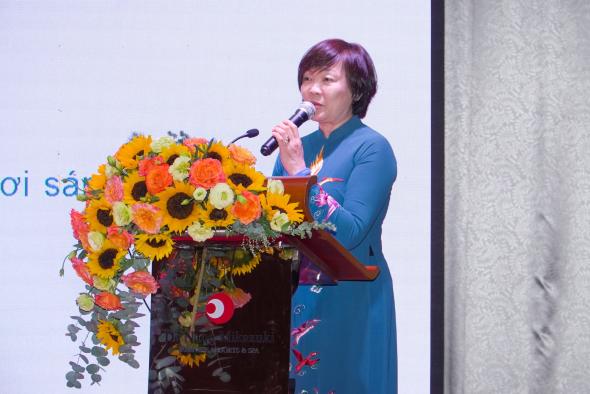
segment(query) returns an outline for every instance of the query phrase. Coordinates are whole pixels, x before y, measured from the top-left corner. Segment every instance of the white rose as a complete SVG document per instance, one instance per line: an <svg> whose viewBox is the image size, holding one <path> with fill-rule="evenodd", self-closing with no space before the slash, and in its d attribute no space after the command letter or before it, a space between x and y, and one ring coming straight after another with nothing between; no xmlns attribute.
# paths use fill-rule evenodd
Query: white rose
<svg viewBox="0 0 590 394"><path fill-rule="evenodd" d="M193 193L193 197L197 202L201 202L202 201L206 198L207 192L207 190L201 187L197 187Z"/></svg>
<svg viewBox="0 0 590 394"><path fill-rule="evenodd" d="M105 240L105 236L101 233L96 231L91 231L90 233L89 231L87 238L88 238L88 242L91 248L95 251L99 251L102 247Z"/></svg>
<svg viewBox="0 0 590 394"><path fill-rule="evenodd" d="M284 186L282 181L281 180L273 179L268 179L267 184L267 188L270 193L279 195L283 195L284 193Z"/></svg>
<svg viewBox="0 0 590 394"><path fill-rule="evenodd" d="M187 228L187 232L192 239L197 242L203 242L213 237L214 233L212 229L205 227L198 222L196 222Z"/></svg>
<svg viewBox="0 0 590 394"><path fill-rule="evenodd" d="M164 136L152 142L150 147L153 151L157 153L161 153L162 151L168 147L172 146L175 142L173 138L169 136Z"/></svg>
<svg viewBox="0 0 590 394"><path fill-rule="evenodd" d="M270 224L271 228L275 231L280 232L282 231L283 227L289 223L289 219L286 213L276 212L270 222Z"/></svg>
<svg viewBox="0 0 590 394"><path fill-rule="evenodd" d="M122 202L114 202L113 207L112 214L113 212L113 218L117 226L125 226L132 222L132 210L129 206Z"/></svg>
<svg viewBox="0 0 590 394"><path fill-rule="evenodd" d="M209 198L209 202L217 209L223 209L229 206L233 203L234 199L234 193L230 186L226 183L217 183L210 191Z"/></svg>

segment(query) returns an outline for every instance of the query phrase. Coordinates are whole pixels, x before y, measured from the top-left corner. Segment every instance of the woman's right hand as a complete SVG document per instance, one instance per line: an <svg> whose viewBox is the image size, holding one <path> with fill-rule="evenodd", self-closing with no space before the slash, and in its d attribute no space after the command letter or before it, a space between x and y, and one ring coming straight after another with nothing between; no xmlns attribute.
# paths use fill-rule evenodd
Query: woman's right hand
<svg viewBox="0 0 590 394"><path fill-rule="evenodd" d="M306 168L302 143L299 134L297 126L290 120L285 120L272 128L272 134L277 140L279 148L279 153L282 165L289 175L294 175Z"/></svg>

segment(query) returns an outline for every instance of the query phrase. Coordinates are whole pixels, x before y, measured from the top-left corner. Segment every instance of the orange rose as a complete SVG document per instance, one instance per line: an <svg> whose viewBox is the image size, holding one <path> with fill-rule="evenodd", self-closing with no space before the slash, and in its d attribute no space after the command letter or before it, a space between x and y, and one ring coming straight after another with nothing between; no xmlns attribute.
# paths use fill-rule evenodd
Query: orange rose
<svg viewBox="0 0 590 394"><path fill-rule="evenodd" d="M159 156L154 156L156 157L151 157L145 158L140 161L139 160L138 170L138 174L145 177L147 175L151 168L158 166L164 163L164 161L163 157Z"/></svg>
<svg viewBox="0 0 590 394"><path fill-rule="evenodd" d="M242 224L247 225L260 217L262 209L261 206L260 201L258 196L244 189L241 194L242 198L238 197L237 201L235 203L232 208L232 214L237 217Z"/></svg>
<svg viewBox="0 0 590 394"><path fill-rule="evenodd" d="M150 204L144 203L137 203L132 206L133 218L133 222L142 230L147 233L152 234L156 234L160 230L163 220L163 215L161 211L156 207Z"/></svg>
<svg viewBox="0 0 590 394"><path fill-rule="evenodd" d="M70 212L70 220L73 232L74 238L80 240L80 234L85 233L87 234L89 230L89 226L86 222L83 214L73 209Z"/></svg>
<svg viewBox="0 0 590 394"><path fill-rule="evenodd" d="M119 310L124 309L122 305L119 297L111 293L107 292L101 292L100 294L96 295L95 300L95 304L102 308L106 310Z"/></svg>
<svg viewBox="0 0 590 394"><path fill-rule="evenodd" d="M205 189L209 189L218 183L225 182L225 175L220 161L211 158L207 158L194 162L190 169L189 183L190 183L196 187L201 187Z"/></svg>
<svg viewBox="0 0 590 394"><path fill-rule="evenodd" d="M75 257L74 256L71 260L72 266L74 270L75 270L77 274L83 281L92 286L93 284L93 279L88 268L85 263L81 260Z"/></svg>
<svg viewBox="0 0 590 394"><path fill-rule="evenodd" d="M196 151L195 145L196 146L209 143L208 142L208 140L204 138L200 138L196 137L198 138L188 138L184 139L182 143L189 148L190 152L193 153Z"/></svg>
<svg viewBox="0 0 590 394"><path fill-rule="evenodd" d="M238 163L241 164L250 166L256 164L256 159L250 151L242 147L233 144L228 147L232 159Z"/></svg>
<svg viewBox="0 0 590 394"><path fill-rule="evenodd" d="M106 181L104 192L105 199L111 204L123 200L124 195L123 182L119 176L114 176Z"/></svg>
<svg viewBox="0 0 590 394"><path fill-rule="evenodd" d="M163 191L169 186L173 183L173 179L172 175L168 172L169 166L167 163L162 165L156 166L151 167L147 173L146 178L146 183L147 189L150 194L154 195Z"/></svg>
<svg viewBox="0 0 590 394"><path fill-rule="evenodd" d="M129 248L134 242L134 237L127 231L119 228L115 226L112 226L107 229L107 239L111 241L118 249L124 250Z"/></svg>
<svg viewBox="0 0 590 394"><path fill-rule="evenodd" d="M123 275L121 278L126 286L127 286L134 292L145 296L156 293L159 286L153 276L147 272L143 271L137 271L127 275Z"/></svg>

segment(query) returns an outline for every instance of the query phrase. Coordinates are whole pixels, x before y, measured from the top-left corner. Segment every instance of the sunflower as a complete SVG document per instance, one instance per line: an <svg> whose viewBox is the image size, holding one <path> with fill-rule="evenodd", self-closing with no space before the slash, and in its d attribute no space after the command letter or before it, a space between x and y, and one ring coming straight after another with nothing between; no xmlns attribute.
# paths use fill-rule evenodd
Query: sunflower
<svg viewBox="0 0 590 394"><path fill-rule="evenodd" d="M124 200L128 205L132 205L135 203L142 202L142 198L146 197L148 193L146 184L145 177L140 176L137 171L133 171L125 178L124 183Z"/></svg>
<svg viewBox="0 0 590 394"><path fill-rule="evenodd" d="M223 145L224 144L220 142L212 143L207 152L202 158L210 158L218 160L223 165L230 162L230 153L227 147Z"/></svg>
<svg viewBox="0 0 590 394"><path fill-rule="evenodd" d="M163 158L164 162L171 166L174 162L174 160L180 156L186 156L190 157L191 155L190 151L188 147L180 144L173 144L162 151L160 155Z"/></svg>
<svg viewBox="0 0 590 394"><path fill-rule="evenodd" d="M151 260L160 260L170 255L173 250L173 241L169 233L164 233L155 235L147 234L140 234L136 236L135 246L136 250Z"/></svg>
<svg viewBox="0 0 590 394"><path fill-rule="evenodd" d="M264 191L265 187L264 184L267 178L261 173L250 166L235 164L225 165L224 169L227 179L227 183L237 192L242 190L257 191Z"/></svg>
<svg viewBox="0 0 590 394"><path fill-rule="evenodd" d="M261 259L260 252L253 255L246 251L242 249L236 249L233 256L232 265L231 271L233 275L244 275L250 273L260 263Z"/></svg>
<svg viewBox="0 0 590 394"><path fill-rule="evenodd" d="M189 184L181 182L174 182L174 186L168 188L156 196L160 199L154 205L160 208L164 214L163 224L168 225L170 232L181 232L185 231L187 227L193 223L197 216L197 212L193 198L194 187Z"/></svg>
<svg viewBox="0 0 590 394"><path fill-rule="evenodd" d="M95 231L99 231L105 233L107 232L107 228L114 224L114 219L112 213L112 205L103 198L96 200L91 200L85 210L85 218L91 229Z"/></svg>
<svg viewBox="0 0 590 394"><path fill-rule="evenodd" d="M107 351L110 349L113 355L119 354L119 350L120 346L124 345L125 343L119 331L114 324L108 321L104 320L99 320L96 336L100 342L104 345Z"/></svg>
<svg viewBox="0 0 590 394"><path fill-rule="evenodd" d="M170 350L170 354L176 358L183 366L196 367L201 363L206 360L206 353L193 351L187 351L189 352L182 351L178 345L174 345ZM190 350L189 348L185 350Z"/></svg>
<svg viewBox="0 0 590 394"><path fill-rule="evenodd" d="M107 239L104 242L101 249L97 251L90 252L87 266L91 274L104 279L109 279L114 277L120 268L120 260L125 256L126 251L118 249L112 242Z"/></svg>
<svg viewBox="0 0 590 394"><path fill-rule="evenodd" d="M231 205L223 209L216 209L211 203L207 202L206 206L206 210L199 209L198 214L198 218L202 221L204 226L209 228L222 227L226 227L230 226L235 222L236 218L232 215L231 210Z"/></svg>
<svg viewBox="0 0 590 394"><path fill-rule="evenodd" d="M151 136L144 136L140 135L135 137L130 141L122 146L115 155L115 157L126 169L133 169L137 168L139 160L144 157L146 157L151 150L151 145L152 141Z"/></svg>
<svg viewBox="0 0 590 394"><path fill-rule="evenodd" d="M99 190L104 188L106 181L106 177L105 172L106 166L107 165L103 164L98 168L98 173L93 174L87 182L88 187L92 190Z"/></svg>
<svg viewBox="0 0 590 394"><path fill-rule="evenodd" d="M263 194L259 195L262 207L267 219L270 221L277 212L286 213L290 222L300 222L304 219L303 211L298 208L298 203L289 203L290 197L287 193L282 195L273 193L268 193L265 195Z"/></svg>

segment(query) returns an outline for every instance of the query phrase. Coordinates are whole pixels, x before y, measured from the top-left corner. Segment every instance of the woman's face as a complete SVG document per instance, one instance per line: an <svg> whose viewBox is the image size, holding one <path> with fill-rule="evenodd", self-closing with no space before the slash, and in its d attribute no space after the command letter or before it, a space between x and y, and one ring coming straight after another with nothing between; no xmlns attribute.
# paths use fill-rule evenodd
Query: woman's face
<svg viewBox="0 0 590 394"><path fill-rule="evenodd" d="M320 128L324 131L323 125L327 126L330 131L347 121L352 115L352 94L349 87L345 72L340 61L331 67L326 69L312 69L304 73L300 90L304 100L313 103L316 109L315 115L312 119L316 121L320 124Z"/></svg>

